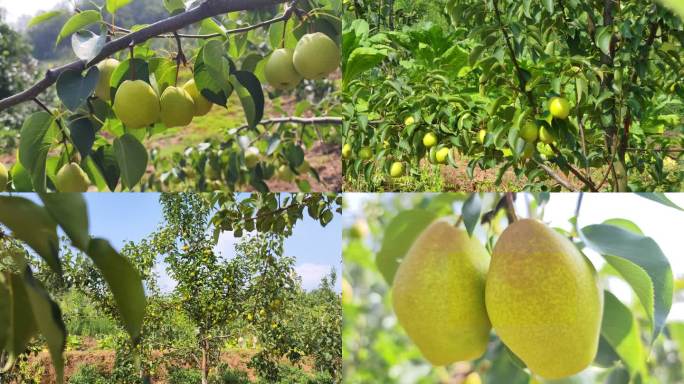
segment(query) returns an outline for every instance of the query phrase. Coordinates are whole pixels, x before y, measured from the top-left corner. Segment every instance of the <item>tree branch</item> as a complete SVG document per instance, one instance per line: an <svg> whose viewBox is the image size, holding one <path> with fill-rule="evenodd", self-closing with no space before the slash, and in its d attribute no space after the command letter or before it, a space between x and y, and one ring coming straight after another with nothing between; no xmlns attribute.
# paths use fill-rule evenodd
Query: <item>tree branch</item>
<svg viewBox="0 0 684 384"><path fill-rule="evenodd" d="M546 165L533 159L534 162L540 167L550 176L555 180L562 186L570 191L575 192L577 191L569 182L564 179L549 167Z"/></svg>
<svg viewBox="0 0 684 384"><path fill-rule="evenodd" d="M333 117L326 116L322 117L314 117L310 118L294 117L282 117L263 120L257 124L264 125L270 125L282 123L294 123L307 125L308 124L323 124L340 125L344 122L342 117ZM249 128L249 125L244 125L235 129L235 134L245 129Z"/></svg>
<svg viewBox="0 0 684 384"><path fill-rule="evenodd" d="M598 192L594 183L590 177L586 177L582 174L570 164L566 162L566 164L571 173L584 183L592 192ZM558 155L562 155L561 151L553 144L549 144L553 151Z"/></svg>
<svg viewBox="0 0 684 384"><path fill-rule="evenodd" d="M89 62L79 60L48 71L43 79L30 88L13 96L0 100L0 111L16 105L33 99L55 83L59 76L68 70L81 71L98 63L115 53L128 48L130 44L139 44L159 35L168 34L208 18L228 13L256 9L287 2L290 0L207 0L196 8L180 14L160 21L138 31L133 32L106 44L98 55Z"/></svg>

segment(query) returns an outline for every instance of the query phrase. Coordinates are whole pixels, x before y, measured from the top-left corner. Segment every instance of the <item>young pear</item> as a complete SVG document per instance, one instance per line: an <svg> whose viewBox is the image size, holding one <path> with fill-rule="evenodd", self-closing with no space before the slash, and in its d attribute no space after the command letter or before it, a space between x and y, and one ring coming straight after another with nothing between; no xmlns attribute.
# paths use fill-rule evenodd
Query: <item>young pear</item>
<svg viewBox="0 0 684 384"><path fill-rule="evenodd" d="M436 145L438 140L437 136L433 133L429 132L424 135L422 142L427 149Z"/></svg>
<svg viewBox="0 0 684 384"><path fill-rule="evenodd" d="M264 68L264 74L267 81L273 88L283 90L289 90L294 88L302 81L302 75L300 75L294 67L293 60L294 50L286 48L281 48L275 50L268 59Z"/></svg>
<svg viewBox="0 0 684 384"><path fill-rule="evenodd" d="M277 178L287 182L290 182L294 181L295 175L287 164L282 164L278 169L276 173Z"/></svg>
<svg viewBox="0 0 684 384"><path fill-rule="evenodd" d="M438 150L437 151L435 155L435 159L437 163L442 164L446 163L449 155L450 149L446 147L445 147Z"/></svg>
<svg viewBox="0 0 684 384"><path fill-rule="evenodd" d="M532 372L547 379L556 379L566 377L581 371L591 364L597 353L603 310L603 295L596 272L593 266L571 241L543 223L530 219L522 219L508 226L500 236L494 248L485 288L486 308L493 327L506 346L527 365Z"/></svg>
<svg viewBox="0 0 684 384"><path fill-rule="evenodd" d="M550 100L549 105L549 110L551 114L554 118L562 119L566 119L569 115L570 109L570 105L567 99L560 97L555 97Z"/></svg>
<svg viewBox="0 0 684 384"><path fill-rule="evenodd" d="M539 130L537 126L534 122L528 121L530 122L525 123L520 131L520 135L523 139L529 143L534 143L537 139L539 135Z"/></svg>
<svg viewBox="0 0 684 384"><path fill-rule="evenodd" d="M197 87L196 83L194 79L190 79L189 81L184 84L183 89L192 97L195 107L195 116L203 116L209 113L213 106L213 103L211 102L203 96L201 94Z"/></svg>
<svg viewBox="0 0 684 384"><path fill-rule="evenodd" d="M396 178L401 177L404 173L404 164L400 162L395 162L391 165L390 170L390 175L392 178Z"/></svg>
<svg viewBox="0 0 684 384"><path fill-rule="evenodd" d="M524 147L523 154L522 152L521 159L526 160L532 157L534 153L536 148L535 144L531 143L532 142L527 142Z"/></svg>
<svg viewBox="0 0 684 384"><path fill-rule="evenodd" d="M161 120L167 128L187 126L192 120L196 111L193 99L189 93L182 88L170 86L163 91L160 101L161 113Z"/></svg>
<svg viewBox="0 0 684 384"><path fill-rule="evenodd" d="M443 221L437 221L429 226L418 236L401 263L396 273L392 287L392 303L399 322L427 360L436 366L446 365L454 362L476 359L486 351L491 326L486 313L484 289L490 257L487 251L477 238L469 236L466 231Z"/></svg>
<svg viewBox="0 0 684 384"><path fill-rule="evenodd" d="M255 168L259 160L259 154L260 154L259 150L255 147L249 147L245 152L245 162L248 168L251 169Z"/></svg>
<svg viewBox="0 0 684 384"><path fill-rule="evenodd" d="M9 179L8 171L7 170L5 166L1 163L0 164L0 192L3 192L7 190L7 186Z"/></svg>
<svg viewBox="0 0 684 384"><path fill-rule="evenodd" d="M109 58L104 60L97 64L97 67L99 72L99 76L97 85L95 89L95 96L104 101L111 101L111 96L110 85L111 77L113 73L120 63L117 59Z"/></svg>
<svg viewBox="0 0 684 384"><path fill-rule="evenodd" d="M62 167L58 172L55 179L55 185L58 191L66 193L73 192L77 192L81 193L87 191L91 182L86 174L77 163L70 163Z"/></svg>
<svg viewBox="0 0 684 384"><path fill-rule="evenodd" d="M372 151L370 147L362 147L359 152L359 158L361 158L363 160L367 160L371 159L373 155Z"/></svg>
<svg viewBox="0 0 684 384"><path fill-rule="evenodd" d="M483 129L481 129L478 133L477 139L480 144L484 144L487 134L487 130Z"/></svg>
<svg viewBox="0 0 684 384"><path fill-rule="evenodd" d="M542 126L539 130L539 140L544 143L546 144L550 144L554 142L555 141L555 137L553 135L546 127Z"/></svg>
<svg viewBox="0 0 684 384"><path fill-rule="evenodd" d="M352 149L351 145L347 143L348 144L344 144L342 148L342 157L346 159L350 157L352 153Z"/></svg>
<svg viewBox="0 0 684 384"><path fill-rule="evenodd" d="M154 90L149 84L142 80L126 80L121 84L116 93L114 103L114 110L116 115L123 123L128 128L132 129L143 128L153 124L159 120L160 114L160 102L158 97Z"/></svg>
<svg viewBox="0 0 684 384"><path fill-rule="evenodd" d="M320 32L304 35L298 42L295 48L293 56L293 63L296 71L306 79L315 80L323 79L329 74L335 71L340 64L341 58L340 50L336 43L328 36Z"/></svg>

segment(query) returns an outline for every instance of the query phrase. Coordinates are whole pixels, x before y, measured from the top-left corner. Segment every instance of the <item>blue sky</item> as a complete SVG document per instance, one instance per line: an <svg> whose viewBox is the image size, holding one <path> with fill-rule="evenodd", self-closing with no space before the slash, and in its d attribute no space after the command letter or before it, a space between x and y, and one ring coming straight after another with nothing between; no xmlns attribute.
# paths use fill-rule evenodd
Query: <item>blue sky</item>
<svg viewBox="0 0 684 384"><path fill-rule="evenodd" d="M88 208L91 235L109 240L116 249L120 249L127 241L137 242L158 228L163 220L158 193L88 193L84 194ZM342 224L341 215L337 215L325 228L305 215L305 219L297 224L291 237L286 240L284 246L285 254L297 258L296 267L305 289L311 289L317 287L321 277L325 275L334 267L341 277L341 238ZM220 238L215 250L224 256L231 256L234 252L233 245L236 241L230 233L223 233ZM165 273L162 264L156 269L160 275L160 286L167 291L173 288L173 282ZM30 194L23 197L30 197L35 201L39 201L36 195Z"/></svg>

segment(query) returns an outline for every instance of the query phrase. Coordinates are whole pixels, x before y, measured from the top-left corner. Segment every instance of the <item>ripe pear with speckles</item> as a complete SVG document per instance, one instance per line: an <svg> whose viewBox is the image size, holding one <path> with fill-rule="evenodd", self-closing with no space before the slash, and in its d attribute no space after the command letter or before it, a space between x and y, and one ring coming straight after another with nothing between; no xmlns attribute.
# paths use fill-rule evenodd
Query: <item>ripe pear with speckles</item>
<svg viewBox="0 0 684 384"><path fill-rule="evenodd" d="M425 229L415 241L400 265L394 278L392 296L394 310L399 322L427 360L435 366L445 365L458 361L472 360L481 356L486 350L491 326L486 313L484 291L486 274L490 259L488 252L478 240L469 236L467 232L443 221L437 221Z"/></svg>
<svg viewBox="0 0 684 384"><path fill-rule="evenodd" d="M524 218L508 226L496 243L487 277L485 294L487 311L493 327L506 346L524 362L532 372L547 379L559 379L578 373L591 364L597 352L603 308L603 298L596 272L592 265L570 240L539 221Z"/></svg>

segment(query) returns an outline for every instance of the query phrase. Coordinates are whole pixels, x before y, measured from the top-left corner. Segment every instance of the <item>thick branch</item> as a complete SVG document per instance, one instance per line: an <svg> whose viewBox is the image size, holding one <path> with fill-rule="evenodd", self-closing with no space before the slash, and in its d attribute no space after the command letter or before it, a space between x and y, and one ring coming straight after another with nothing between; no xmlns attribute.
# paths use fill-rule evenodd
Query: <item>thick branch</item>
<svg viewBox="0 0 684 384"><path fill-rule="evenodd" d="M258 123L261 125L270 125L282 123L294 123L307 125L308 124L316 124L323 125L327 124L334 125L340 125L344 122L342 117L333 117L325 116L323 117L314 117L310 118L294 117L285 117L275 118L264 120ZM236 129L236 132L249 128L249 125L244 125Z"/></svg>
<svg viewBox="0 0 684 384"><path fill-rule="evenodd" d="M256 9L287 2L290 0L207 0L196 8L178 15L160 21L138 31L126 35L120 38L107 43L96 57L87 63L81 60L56 68L49 70L43 79L30 88L18 94L9 97L0 101L0 111L35 98L53 84L62 73L69 70L81 71L98 63L115 53L127 48L132 44L140 44L156 36L173 32L208 18L228 13Z"/></svg>

